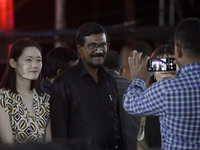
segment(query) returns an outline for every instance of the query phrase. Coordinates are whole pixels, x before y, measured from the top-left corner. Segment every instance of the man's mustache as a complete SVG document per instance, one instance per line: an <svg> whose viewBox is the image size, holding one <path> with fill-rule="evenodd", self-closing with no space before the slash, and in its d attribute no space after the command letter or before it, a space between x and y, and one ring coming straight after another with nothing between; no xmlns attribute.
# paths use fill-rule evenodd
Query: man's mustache
<svg viewBox="0 0 200 150"><path fill-rule="evenodd" d="M105 57L105 54L92 54L91 57Z"/></svg>

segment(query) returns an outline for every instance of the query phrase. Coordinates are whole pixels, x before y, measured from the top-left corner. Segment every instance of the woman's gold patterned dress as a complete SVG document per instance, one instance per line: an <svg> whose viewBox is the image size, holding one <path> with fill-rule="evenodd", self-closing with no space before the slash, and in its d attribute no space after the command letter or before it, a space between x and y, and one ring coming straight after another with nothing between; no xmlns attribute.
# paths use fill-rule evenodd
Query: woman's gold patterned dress
<svg viewBox="0 0 200 150"><path fill-rule="evenodd" d="M15 143L23 143L31 141L42 142L44 142L45 132L46 134L46 128L49 121L50 115L50 111L49 96L48 94L44 94L41 96L37 94L35 90L33 90L34 92L33 105L33 110L34 114L32 116L30 113L27 108L24 104L20 94L15 93L10 90L2 89L0 89L0 107L3 107L5 111L8 115L10 119L10 123L12 130Z"/></svg>

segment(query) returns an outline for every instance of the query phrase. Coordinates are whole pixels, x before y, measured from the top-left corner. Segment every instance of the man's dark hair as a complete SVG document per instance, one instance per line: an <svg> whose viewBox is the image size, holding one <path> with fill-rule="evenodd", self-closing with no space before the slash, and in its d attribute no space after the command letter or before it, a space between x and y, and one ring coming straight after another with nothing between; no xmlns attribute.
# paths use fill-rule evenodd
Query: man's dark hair
<svg viewBox="0 0 200 150"><path fill-rule="evenodd" d="M105 59L103 65L106 69L110 70L114 70L118 72L121 70L122 66L122 62L121 57L119 53L111 49L108 50L108 51Z"/></svg>
<svg viewBox="0 0 200 150"><path fill-rule="evenodd" d="M200 19L196 18L189 18L182 20L179 24L176 29L175 36L175 38L176 44L181 46L186 53L191 55L193 56L197 56L195 55L200 54Z"/></svg>
<svg viewBox="0 0 200 150"><path fill-rule="evenodd" d="M59 47L55 48L50 51L49 52L47 56L47 61L44 70L44 77L46 77L51 78L56 76L57 74L57 70L60 69L62 70L70 68L69 63L71 61L77 61L79 59L79 55L77 51L73 49L66 47Z"/></svg>
<svg viewBox="0 0 200 150"><path fill-rule="evenodd" d="M77 31L76 34L76 44L79 45L83 46L85 42L84 37L89 36L93 34L98 34L103 33L107 36L106 37L108 43L108 39L107 34L104 28L99 24L92 22L88 22L90 23L86 23L80 26Z"/></svg>

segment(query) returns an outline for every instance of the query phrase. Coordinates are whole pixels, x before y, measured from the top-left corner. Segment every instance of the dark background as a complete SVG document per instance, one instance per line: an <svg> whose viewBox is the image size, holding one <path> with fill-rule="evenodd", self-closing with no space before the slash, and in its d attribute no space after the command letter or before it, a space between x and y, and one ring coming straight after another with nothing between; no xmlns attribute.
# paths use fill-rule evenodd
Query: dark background
<svg viewBox="0 0 200 150"><path fill-rule="evenodd" d="M0 33L0 44L5 45L10 44L18 38L26 36L32 37L39 42L43 50L44 64L48 51L54 48L55 35L59 35L61 41L65 43L65 45L75 48L75 30L82 24L89 21L97 22L106 28L111 43L110 48L120 52L122 46L128 41L145 40L151 44L154 49L161 44L173 44L173 34L176 26L180 20L189 17L200 17L200 0L174 0L174 25L169 25L169 14L170 0L163 0L165 5L164 10L164 26L159 26L159 4L160 0L66 0L65 11L65 18L66 28L59 32L55 30L55 0L14 0L15 27L13 32L9 34L5 33ZM6 62L0 64L0 80L4 70ZM3 55L7 49L0 49L0 55Z"/></svg>
<svg viewBox="0 0 200 150"><path fill-rule="evenodd" d="M83 0L66 0L66 22L68 28L76 28L80 26L80 24L90 21L94 21L100 23L105 26L120 24L126 21L125 6L126 1L132 1L133 6L134 10L131 10L132 15L135 16L131 19L136 19L137 25L144 26L158 25L159 4L159 0ZM42 31L47 30L54 29L55 0L14 0L15 8L15 30L38 31ZM175 0L175 12L176 24L181 19L192 16L192 17L200 15L200 0ZM170 0L165 0L165 16L166 24L167 26L169 6Z"/></svg>

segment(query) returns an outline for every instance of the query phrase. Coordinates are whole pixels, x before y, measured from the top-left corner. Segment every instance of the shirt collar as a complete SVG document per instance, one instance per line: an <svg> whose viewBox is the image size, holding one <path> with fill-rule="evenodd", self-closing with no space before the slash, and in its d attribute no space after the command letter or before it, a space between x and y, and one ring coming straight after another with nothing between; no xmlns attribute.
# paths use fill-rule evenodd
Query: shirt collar
<svg viewBox="0 0 200 150"><path fill-rule="evenodd" d="M191 71L198 70L200 70L200 63L193 63L185 65L177 72L176 76L180 75L178 74L183 74L187 73Z"/></svg>
<svg viewBox="0 0 200 150"><path fill-rule="evenodd" d="M82 60L79 60L78 64L77 65L80 69L81 70L80 75L80 77L87 76L85 75L90 75L87 70L84 66L82 62ZM108 74L103 67L100 67L98 70L98 76L106 77Z"/></svg>

